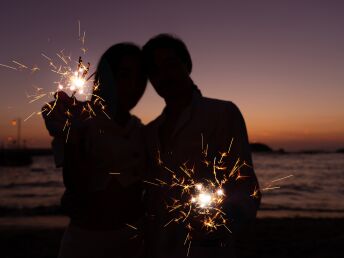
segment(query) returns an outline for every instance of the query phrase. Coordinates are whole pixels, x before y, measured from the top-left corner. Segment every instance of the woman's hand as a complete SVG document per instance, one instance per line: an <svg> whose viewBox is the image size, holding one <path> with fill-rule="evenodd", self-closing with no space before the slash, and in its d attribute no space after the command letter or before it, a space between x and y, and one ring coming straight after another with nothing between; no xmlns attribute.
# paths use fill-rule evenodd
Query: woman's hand
<svg viewBox="0 0 344 258"><path fill-rule="evenodd" d="M55 100L47 104L42 107L42 115L44 119L46 127L50 135L54 137L65 137L65 127L69 124L73 118L73 122L74 121L82 118L83 103L77 100L73 97L69 97L64 91L59 91L54 94Z"/></svg>

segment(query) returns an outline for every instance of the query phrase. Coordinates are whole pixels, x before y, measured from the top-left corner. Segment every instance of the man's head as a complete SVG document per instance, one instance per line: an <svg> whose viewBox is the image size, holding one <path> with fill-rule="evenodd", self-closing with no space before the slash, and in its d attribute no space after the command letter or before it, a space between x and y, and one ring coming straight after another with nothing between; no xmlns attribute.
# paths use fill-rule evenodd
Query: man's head
<svg viewBox="0 0 344 258"><path fill-rule="evenodd" d="M184 42L178 38L168 34L159 34L148 41L143 47L143 52L145 67L146 70L151 83L159 95L165 99L173 99L188 91L192 90L192 83L190 76L192 69L192 62L190 54Z"/></svg>

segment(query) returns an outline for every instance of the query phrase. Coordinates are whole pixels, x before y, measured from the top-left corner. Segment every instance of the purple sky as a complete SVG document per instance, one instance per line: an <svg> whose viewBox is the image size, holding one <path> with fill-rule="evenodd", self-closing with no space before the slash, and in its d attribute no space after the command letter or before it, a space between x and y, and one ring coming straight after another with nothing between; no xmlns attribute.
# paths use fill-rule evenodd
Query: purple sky
<svg viewBox="0 0 344 258"><path fill-rule="evenodd" d="M151 37L162 32L174 33L183 39L188 46L194 62L192 77L205 96L234 101L242 111L247 123L250 140L264 142L275 148L281 147L289 150L312 149L324 149L333 150L344 145L344 2L327 0L265 1L205 1L195 0L173 1L11 1L4 0L0 9L0 28L1 40L0 63L9 65L12 60L18 60L27 65L38 65L42 70L32 75L27 72L20 72L0 67L1 84L0 111L0 142L6 142L8 136L15 136L15 130L10 124L11 119L18 117L24 118L42 106L42 102L27 104L26 92L31 92L34 86L46 88L53 88L54 75L47 68L46 62L39 53L43 51L52 55L63 48L77 55L79 44L77 40L77 21L80 20L82 28L86 30L86 45L90 63L96 64L101 54L112 44L123 41L132 41L142 45ZM50 138L44 128L43 121L39 116L35 116L23 124L23 136L30 146L48 146ZM160 113L164 103L149 86L142 100L134 111L146 124Z"/></svg>

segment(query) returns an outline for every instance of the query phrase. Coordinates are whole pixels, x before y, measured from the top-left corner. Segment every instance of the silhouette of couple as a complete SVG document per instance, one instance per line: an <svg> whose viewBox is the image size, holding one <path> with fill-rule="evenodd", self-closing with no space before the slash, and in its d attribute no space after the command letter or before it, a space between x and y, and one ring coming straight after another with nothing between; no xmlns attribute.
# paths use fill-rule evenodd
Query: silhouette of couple
<svg viewBox="0 0 344 258"><path fill-rule="evenodd" d="M63 167L63 178L66 189L61 202L62 207L70 218L70 222L63 236L58 258L76 257L118 257L175 258L186 257L187 253L184 244L186 230L178 225L164 227L168 215L164 206L169 197L161 188L144 184L143 181L166 177L166 170L161 169L157 161L157 152L168 168L175 169L187 161L193 164L200 162L201 136L208 145L209 156L218 154L219 150L226 150L233 137L234 141L231 150L234 160L238 157L252 166L251 156L245 123L240 111L232 102L203 97L200 91L191 79L192 61L188 50L183 41L176 37L168 34L161 34L152 38L141 48L131 43L122 43L111 46L101 57L96 72L96 80L100 81L96 95L105 100L107 116L100 111L93 119L84 120L75 115L66 143L66 130L62 131L66 120L66 111L75 112L82 107L80 103L72 104L74 100L62 92L57 92L59 99L52 113L43 112L47 129L54 138L52 143L56 164ZM253 168L247 166L239 172L250 177L238 184L228 185L226 192L230 197L225 206L231 221L232 235L215 232L210 236L200 236L193 240L189 257L236 257L235 238L255 219L260 200L250 196L258 184ZM137 104L145 90L148 78L156 91L165 101L166 105L161 115L145 127L136 116L130 115L130 110ZM203 178L208 175L195 171L195 177ZM141 233L135 236L136 232L130 225L137 227Z"/></svg>

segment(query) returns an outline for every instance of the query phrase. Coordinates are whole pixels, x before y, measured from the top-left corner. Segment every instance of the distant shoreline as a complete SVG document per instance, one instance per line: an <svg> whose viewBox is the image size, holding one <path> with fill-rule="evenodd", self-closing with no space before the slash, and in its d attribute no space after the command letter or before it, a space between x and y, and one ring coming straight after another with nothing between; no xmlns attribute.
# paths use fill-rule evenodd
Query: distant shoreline
<svg viewBox="0 0 344 258"><path fill-rule="evenodd" d="M340 153L344 153L344 149L341 148L334 151L330 151L315 149L292 151L287 151L283 149L276 149L278 150L273 149L267 145L263 144L260 144L254 143L250 145L252 153L261 153L282 154L327 154ZM53 155L53 152L51 148L26 148L25 150L29 155L34 156L44 156ZM3 152L18 152L18 150L16 149L0 149L0 154Z"/></svg>
<svg viewBox="0 0 344 258"><path fill-rule="evenodd" d="M10 153L22 152L25 151L28 155L35 156L42 156L53 155L52 149L50 148L35 148L15 149L9 148L7 149L0 149L0 154L5 152Z"/></svg>

